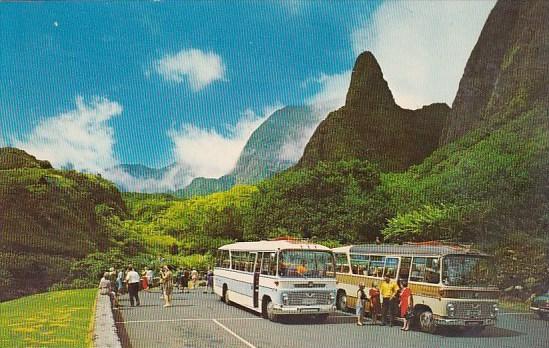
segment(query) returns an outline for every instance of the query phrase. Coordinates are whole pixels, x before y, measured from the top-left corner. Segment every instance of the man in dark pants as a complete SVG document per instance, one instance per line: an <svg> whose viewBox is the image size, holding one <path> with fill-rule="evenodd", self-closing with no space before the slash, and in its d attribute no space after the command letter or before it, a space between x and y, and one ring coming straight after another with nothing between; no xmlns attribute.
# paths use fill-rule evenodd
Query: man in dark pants
<svg viewBox="0 0 549 348"><path fill-rule="evenodd" d="M128 285L128 290L130 302L130 304L133 308L134 304L134 297L136 301L136 305L139 306L140 304L139 296L138 295L140 278L139 274L135 271L131 265L128 267L128 271L126 277L126 281Z"/></svg>
<svg viewBox="0 0 549 348"><path fill-rule="evenodd" d="M395 282L391 282L389 275L385 275L384 280L380 286L380 294L383 299L382 306L382 325L387 325L387 315L389 315L389 324L391 327L394 319L394 300L396 295L398 291L398 286Z"/></svg>

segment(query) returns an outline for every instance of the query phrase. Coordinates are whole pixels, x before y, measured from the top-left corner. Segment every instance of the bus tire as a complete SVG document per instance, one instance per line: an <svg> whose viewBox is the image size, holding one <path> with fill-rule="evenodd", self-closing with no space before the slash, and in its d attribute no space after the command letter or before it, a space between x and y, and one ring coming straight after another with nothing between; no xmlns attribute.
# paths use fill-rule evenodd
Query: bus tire
<svg viewBox="0 0 549 348"><path fill-rule="evenodd" d="M222 299L225 304L230 305L230 302L228 289L226 285L224 285L223 290L223 294Z"/></svg>
<svg viewBox="0 0 549 348"><path fill-rule="evenodd" d="M271 321L276 322L278 318L277 319L277 315L274 312L274 305L270 298L267 297L263 299L262 308L262 314L265 319L269 319Z"/></svg>
<svg viewBox="0 0 549 348"><path fill-rule="evenodd" d="M418 318L418 322L420 330L424 332L431 333L435 333L437 328L436 327L434 320L433 314L431 310L423 310L419 313Z"/></svg>
<svg viewBox="0 0 549 348"><path fill-rule="evenodd" d="M346 302L347 302L346 298L346 294L344 290L339 290L337 293L336 302L336 306L338 310L343 311L348 311L347 306Z"/></svg>

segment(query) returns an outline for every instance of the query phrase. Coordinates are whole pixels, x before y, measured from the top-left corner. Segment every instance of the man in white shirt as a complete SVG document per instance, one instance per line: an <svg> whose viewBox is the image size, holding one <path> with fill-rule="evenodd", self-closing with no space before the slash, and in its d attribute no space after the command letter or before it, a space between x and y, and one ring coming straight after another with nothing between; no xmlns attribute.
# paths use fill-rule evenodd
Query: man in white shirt
<svg viewBox="0 0 549 348"><path fill-rule="evenodd" d="M128 285L128 291L130 300L130 304L133 308L134 304L134 299L135 297L135 302L138 307L140 304L140 302L138 294L139 289L140 275L135 271L131 265L128 267L128 271L125 280Z"/></svg>

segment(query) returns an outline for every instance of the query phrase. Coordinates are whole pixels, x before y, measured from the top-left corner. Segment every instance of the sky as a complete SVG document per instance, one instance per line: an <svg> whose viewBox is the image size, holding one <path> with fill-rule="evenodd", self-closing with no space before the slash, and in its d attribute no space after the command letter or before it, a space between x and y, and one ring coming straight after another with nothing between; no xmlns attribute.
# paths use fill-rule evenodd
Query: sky
<svg viewBox="0 0 549 348"><path fill-rule="evenodd" d="M494 1L210 1L160 1L130 2L26 2L0 3L0 146L17 146L40 158L49 160L56 167L103 174L115 181L123 181L137 190L161 190L178 188L197 176L218 177L230 172L251 133L274 111L286 105L309 105L323 115L343 105L354 61L360 52L370 49L377 58L398 104L409 109L436 102L452 103L465 65ZM144 182L108 170L126 163L162 167L174 163L187 174L170 173L158 183ZM306 144L306 138L294 143Z"/></svg>

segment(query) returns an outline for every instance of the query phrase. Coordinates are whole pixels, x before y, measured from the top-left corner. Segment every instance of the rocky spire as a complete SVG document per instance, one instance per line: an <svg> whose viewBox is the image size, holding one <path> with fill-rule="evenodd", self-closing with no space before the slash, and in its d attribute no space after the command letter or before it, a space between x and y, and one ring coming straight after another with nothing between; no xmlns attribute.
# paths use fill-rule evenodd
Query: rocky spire
<svg viewBox="0 0 549 348"><path fill-rule="evenodd" d="M396 105L392 94L387 83L383 77L382 71L374 55L371 52L367 51L359 55L355 63L352 74L350 86L346 98L346 107L355 108L360 108L364 110L377 110L381 108L393 107Z"/></svg>

